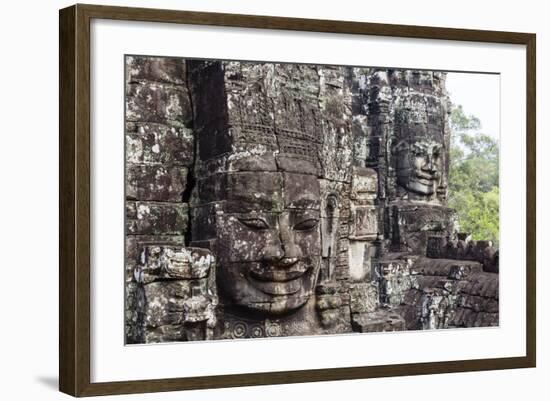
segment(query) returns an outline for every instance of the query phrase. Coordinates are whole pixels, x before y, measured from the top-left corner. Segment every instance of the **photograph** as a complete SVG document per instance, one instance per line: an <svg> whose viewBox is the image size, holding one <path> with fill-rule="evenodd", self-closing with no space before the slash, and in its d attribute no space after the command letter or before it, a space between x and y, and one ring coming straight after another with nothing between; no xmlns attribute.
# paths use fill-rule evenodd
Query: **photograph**
<svg viewBox="0 0 550 401"><path fill-rule="evenodd" d="M208 59L126 54L120 83L125 95L124 138L124 192L125 266L119 266L125 296L124 337L125 345L299 336L340 335L387 332L499 327L499 233L500 73L363 66L280 63L269 61Z"/></svg>

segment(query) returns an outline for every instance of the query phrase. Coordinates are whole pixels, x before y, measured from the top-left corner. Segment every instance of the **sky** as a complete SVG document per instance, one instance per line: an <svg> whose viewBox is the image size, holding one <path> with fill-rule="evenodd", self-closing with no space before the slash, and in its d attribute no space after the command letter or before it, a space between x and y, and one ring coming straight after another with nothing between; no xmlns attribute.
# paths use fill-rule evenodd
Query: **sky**
<svg viewBox="0 0 550 401"><path fill-rule="evenodd" d="M462 105L466 115L473 115L479 118L481 125L480 133L481 132L499 140L500 132L499 118L500 108L500 74L466 73L449 72L447 75L446 86L452 102L457 105Z"/></svg>

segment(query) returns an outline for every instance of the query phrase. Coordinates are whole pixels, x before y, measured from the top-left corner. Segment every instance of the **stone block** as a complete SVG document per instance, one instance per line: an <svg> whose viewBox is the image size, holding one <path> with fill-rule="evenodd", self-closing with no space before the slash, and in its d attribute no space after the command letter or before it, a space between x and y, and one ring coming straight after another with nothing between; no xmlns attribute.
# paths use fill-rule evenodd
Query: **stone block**
<svg viewBox="0 0 550 401"><path fill-rule="evenodd" d="M138 282L145 283L155 281L168 279L187 280L205 279L214 265L214 258L211 252L206 249L179 246L159 245L143 245L142 254L142 263L136 274Z"/></svg>
<svg viewBox="0 0 550 401"><path fill-rule="evenodd" d="M379 284L380 304L390 306L397 306L403 303L406 295L407 291L416 286L417 278L411 274L411 261L404 259L397 259L393 260L380 260L376 269L379 279Z"/></svg>
<svg viewBox="0 0 550 401"><path fill-rule="evenodd" d="M188 206L184 203L176 203L132 201L126 201L126 234L145 235L184 235L187 229L188 223Z"/></svg>
<svg viewBox="0 0 550 401"><path fill-rule="evenodd" d="M350 308L352 313L362 313L373 312L378 308L379 300L378 287L376 283L355 283L350 285Z"/></svg>
<svg viewBox="0 0 550 401"><path fill-rule="evenodd" d="M405 330L405 321L399 314L390 310L378 310L378 311L367 313L362 313L352 314L352 327L353 331L362 333L392 331L400 331Z"/></svg>
<svg viewBox="0 0 550 401"><path fill-rule="evenodd" d="M349 239L370 240L376 240L379 231L378 226L378 209L373 206L358 206L352 205L351 209L350 230Z"/></svg>
<svg viewBox="0 0 550 401"><path fill-rule="evenodd" d="M172 167L161 165L143 165L128 164L126 168L126 199L131 200L169 202L182 202L182 195L186 189L188 170L184 167Z"/></svg>
<svg viewBox="0 0 550 401"><path fill-rule="evenodd" d="M168 84L156 83L142 83L138 84L128 84L126 91L126 122L168 123L173 124L179 123L182 126L189 126L192 118L192 113L190 99L186 89L181 86Z"/></svg>
<svg viewBox="0 0 550 401"><path fill-rule="evenodd" d="M168 83L184 85L186 76L185 60L181 58L160 57L138 56L126 56L127 82L157 82Z"/></svg>
<svg viewBox="0 0 550 401"><path fill-rule="evenodd" d="M378 187L378 174L373 168L353 167L351 177L351 189L350 198L354 201L359 202L363 201L373 203L377 197Z"/></svg>
<svg viewBox="0 0 550 401"><path fill-rule="evenodd" d="M402 204L392 208L392 245L396 250L413 252L420 255L426 255L428 244L428 239L434 237L451 237L454 231L456 218L456 214L454 210L445 207L434 205L408 205Z"/></svg>
<svg viewBox="0 0 550 401"><path fill-rule="evenodd" d="M194 135L192 130L188 128L152 123L138 123L129 124L126 136L126 159L127 163L136 164L160 164L182 166L192 166L194 158Z"/></svg>

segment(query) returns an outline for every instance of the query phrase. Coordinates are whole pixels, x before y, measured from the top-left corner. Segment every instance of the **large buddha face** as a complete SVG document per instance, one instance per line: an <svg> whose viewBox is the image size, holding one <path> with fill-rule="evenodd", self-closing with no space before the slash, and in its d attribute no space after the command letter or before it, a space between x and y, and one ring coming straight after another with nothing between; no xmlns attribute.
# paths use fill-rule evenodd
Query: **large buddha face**
<svg viewBox="0 0 550 401"><path fill-rule="evenodd" d="M321 246L320 242L320 193L318 180L315 175L270 171L228 173L226 179L226 200L216 218L217 230L217 284L231 304L265 313L280 314L292 311L304 305L313 294L320 265Z"/></svg>
<svg viewBox="0 0 550 401"><path fill-rule="evenodd" d="M435 193L439 183L443 169L442 148L442 144L426 139L405 143L401 143L397 150L397 183L409 191L424 196L430 196Z"/></svg>

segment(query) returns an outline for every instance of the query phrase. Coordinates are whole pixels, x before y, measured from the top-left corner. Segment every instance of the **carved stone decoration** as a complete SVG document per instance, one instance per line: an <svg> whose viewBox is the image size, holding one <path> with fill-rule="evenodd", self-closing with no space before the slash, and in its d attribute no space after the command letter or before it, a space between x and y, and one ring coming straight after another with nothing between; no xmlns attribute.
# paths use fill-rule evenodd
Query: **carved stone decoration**
<svg viewBox="0 0 550 401"><path fill-rule="evenodd" d="M449 102L443 72L317 65L308 65L131 56L126 59L125 205L126 249L126 343L145 343L373 332L498 325L498 251L488 241L473 241L458 232L455 212L447 206L447 183L449 171Z"/></svg>
<svg viewBox="0 0 550 401"><path fill-rule="evenodd" d="M355 283L350 285L350 308L352 313L368 313L377 310L380 304L379 299L379 290L377 282L370 282L368 283Z"/></svg>
<svg viewBox="0 0 550 401"><path fill-rule="evenodd" d="M189 248L156 244L143 246L141 252L141 264L137 266L134 272L135 280L138 284L138 297L141 303L140 308L143 314L140 320L138 337L144 342L157 342L212 339L216 322L215 309L218 302L213 275L215 261L212 255L208 250L200 248Z"/></svg>
<svg viewBox="0 0 550 401"><path fill-rule="evenodd" d="M456 213L451 209L437 205L415 204L403 202L396 203L389 209L387 214L390 220L390 226L388 230L391 234L391 247L393 251L402 252L412 252L417 254L426 255L429 239L433 237L438 237L443 239L447 244L447 240L453 240L456 236L457 220Z"/></svg>

